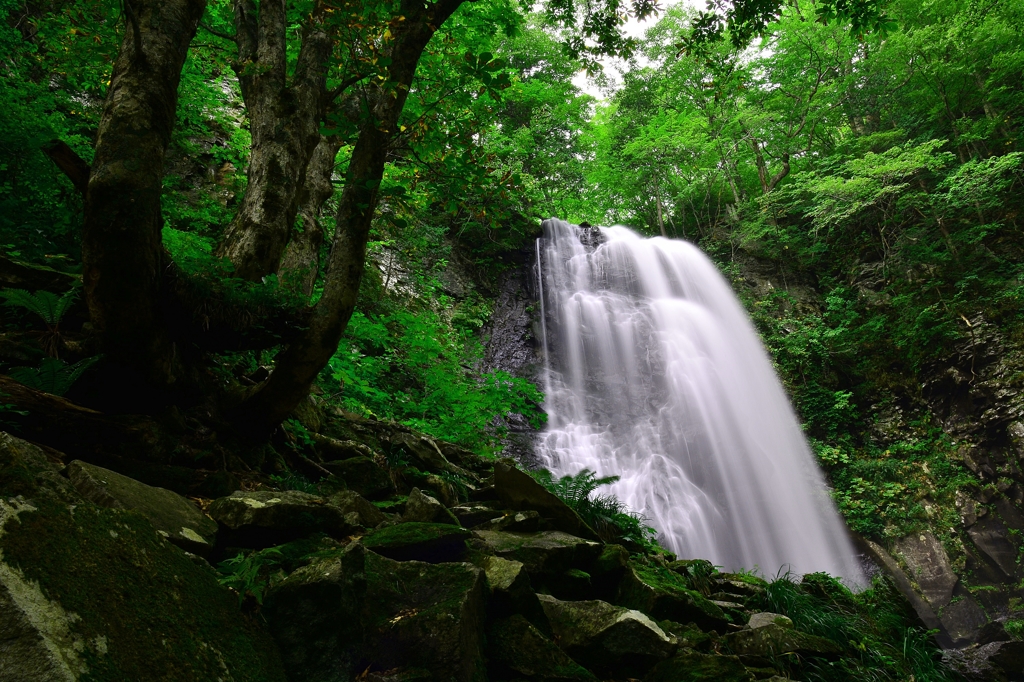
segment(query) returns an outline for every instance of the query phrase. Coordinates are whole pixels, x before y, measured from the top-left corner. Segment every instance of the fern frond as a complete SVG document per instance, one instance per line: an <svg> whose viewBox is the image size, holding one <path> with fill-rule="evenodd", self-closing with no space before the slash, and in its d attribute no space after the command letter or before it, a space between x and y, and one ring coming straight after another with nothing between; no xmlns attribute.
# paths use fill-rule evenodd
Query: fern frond
<svg viewBox="0 0 1024 682"><path fill-rule="evenodd" d="M103 356L94 356L70 365L59 359L50 357L44 358L38 368L22 367L14 367L9 374L12 378L30 388L54 395L63 396L85 371L99 360Z"/></svg>
<svg viewBox="0 0 1024 682"><path fill-rule="evenodd" d="M22 289L8 289L0 290L0 297L7 299L4 305L24 308L39 315L48 326L56 326L77 298L78 292L77 286L61 296L45 290L41 290L31 293Z"/></svg>

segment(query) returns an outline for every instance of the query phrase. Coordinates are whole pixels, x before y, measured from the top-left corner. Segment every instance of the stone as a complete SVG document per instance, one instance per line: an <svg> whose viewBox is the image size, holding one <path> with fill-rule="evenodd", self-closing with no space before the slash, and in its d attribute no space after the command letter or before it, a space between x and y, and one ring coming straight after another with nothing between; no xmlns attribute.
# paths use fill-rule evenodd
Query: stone
<svg viewBox="0 0 1024 682"><path fill-rule="evenodd" d="M314 448L324 461L335 461L349 459L356 457L365 457L371 459L376 455L368 445L351 440L338 440L315 432L312 436L314 443Z"/></svg>
<svg viewBox="0 0 1024 682"><path fill-rule="evenodd" d="M266 597L261 612L278 647L289 680L316 680L320 682L347 682L353 678L356 663L360 661L363 641L362 616L366 589L365 568L366 550L360 543L353 543L333 557L320 559L296 570L272 588Z"/></svg>
<svg viewBox="0 0 1024 682"><path fill-rule="evenodd" d="M475 529L486 530L530 533L539 530L543 523L543 520L538 512L531 510L525 511L510 511L478 525Z"/></svg>
<svg viewBox="0 0 1024 682"><path fill-rule="evenodd" d="M747 623L747 628L752 629L756 629L770 625L777 625L786 628L793 628L793 621L788 617L780 614L768 612L759 612L751 615Z"/></svg>
<svg viewBox="0 0 1024 682"><path fill-rule="evenodd" d="M999 568L1007 578L1012 578L1016 574L1018 550L1014 543L1010 541L1010 535L1005 525L997 519L989 517L980 520L966 531L971 540L980 551Z"/></svg>
<svg viewBox="0 0 1024 682"><path fill-rule="evenodd" d="M365 565L367 589L364 605L365 650L358 669L389 670L396 668L425 669L439 682L483 682L486 678L483 648L486 582L483 571L467 563L450 563L432 564L414 561L398 562L368 552Z"/></svg>
<svg viewBox="0 0 1024 682"><path fill-rule="evenodd" d="M26 441L16 438L5 432L0 432L0 496L12 497L21 496L31 500L44 499L73 503L82 501L81 496L66 478L60 475L61 465L54 455L48 455L43 449Z"/></svg>
<svg viewBox="0 0 1024 682"><path fill-rule="evenodd" d="M451 508L452 513L455 515L461 525L466 528L473 528L492 519L502 516L506 512L501 509L501 502L473 502L455 506Z"/></svg>
<svg viewBox="0 0 1024 682"><path fill-rule="evenodd" d="M174 544L200 556L207 556L212 551L217 531L217 523L202 513L198 507L186 498L172 491L147 485L107 469L76 460L68 465L66 472L71 482L82 497L102 507L128 509L138 512L150 520L156 530Z"/></svg>
<svg viewBox="0 0 1024 682"><path fill-rule="evenodd" d="M683 649L673 657L658 664L643 678L643 682L753 682L755 678L740 661L737 656L703 654L690 649Z"/></svg>
<svg viewBox="0 0 1024 682"><path fill-rule="evenodd" d="M30 502L18 496L0 499L0 679L22 682L121 682L128 679L167 682L226 679L282 682L286 679L274 643L258 622L242 615L237 597L218 583L217 574L159 536L148 519L131 510L102 508L83 502L72 507L41 495Z"/></svg>
<svg viewBox="0 0 1024 682"><path fill-rule="evenodd" d="M589 669L601 677L641 677L653 666L670 655L674 648L673 641L655 622L641 612L612 605L602 601L562 601L548 595L538 595L552 628L557 643L573 660L586 662Z"/></svg>
<svg viewBox="0 0 1024 682"><path fill-rule="evenodd" d="M318 532L340 538L347 536L356 529L340 508L325 503L322 498L298 491L256 491L246 492L238 491L227 497L217 499L210 504L207 513L221 525L221 544L230 547L263 548L281 544Z"/></svg>
<svg viewBox="0 0 1024 682"><path fill-rule="evenodd" d="M483 559L482 566L486 576L490 594L488 605L489 619L494 620L503 619L515 614L523 616L546 635L551 635L550 627L533 587L529 576L521 562L504 559L499 557L490 556Z"/></svg>
<svg viewBox="0 0 1024 682"><path fill-rule="evenodd" d="M412 464L425 471L437 472L450 471L453 467L441 452L433 441L425 436L399 432L393 435L391 439L392 450L397 450L406 456Z"/></svg>
<svg viewBox="0 0 1024 682"><path fill-rule="evenodd" d="M425 494L418 488L413 488L408 497L402 519L406 522L441 523L456 525L460 525L458 520L451 511L433 497Z"/></svg>
<svg viewBox="0 0 1024 682"><path fill-rule="evenodd" d="M965 588L958 588L958 593L953 601L940 611L939 617L944 627L953 641L954 646L962 647L975 642L981 627L985 625L988 620L983 609L979 606L971 594Z"/></svg>
<svg viewBox="0 0 1024 682"><path fill-rule="evenodd" d="M977 644L961 649L946 650L943 654L943 661L951 668L972 682L1012 682L1024 679L1024 641L1007 641L1005 642L994 642L982 645Z"/></svg>
<svg viewBox="0 0 1024 682"><path fill-rule="evenodd" d="M553 529L575 536L594 541L601 541L595 531L588 526L573 509L526 473L509 464L497 461L494 466L494 486L497 497L511 509L517 511L532 510L538 512Z"/></svg>
<svg viewBox="0 0 1024 682"><path fill-rule="evenodd" d="M522 562L530 575L539 578L549 575L561 574L572 568L587 568L600 554L602 548L600 544L557 531L548 531L531 534L508 533L497 531L472 531L472 545L483 554L501 557Z"/></svg>
<svg viewBox="0 0 1024 682"><path fill-rule="evenodd" d="M394 484L385 470L370 458L365 456L359 456L346 459L326 462L321 466L332 474L343 480L348 487L367 499L379 499L391 495L394 491Z"/></svg>
<svg viewBox="0 0 1024 682"><path fill-rule="evenodd" d="M570 569L565 572L548 578L543 585L549 593L560 599L572 601L577 600L585 600L593 597L593 587L590 573L577 569Z"/></svg>
<svg viewBox="0 0 1024 682"><path fill-rule="evenodd" d="M363 538L364 545L373 552L397 561L417 561L433 563L460 561L466 554L466 541L470 536L470 532L457 526L446 524L409 522L387 527L377 530Z"/></svg>
<svg viewBox="0 0 1024 682"><path fill-rule="evenodd" d="M897 551L902 555L909 569L909 577L916 582L923 597L933 609L937 610L949 604L952 597L953 589L958 579L950 564L947 554L936 536L928 530L903 537L896 542Z"/></svg>
<svg viewBox="0 0 1024 682"><path fill-rule="evenodd" d="M828 639L804 633L792 628L772 623L755 629L746 629L726 635L722 641L735 653L741 656L753 656L770 659L784 654L795 653L804 656L834 658L843 653L840 647Z"/></svg>
<svg viewBox="0 0 1024 682"><path fill-rule="evenodd" d="M683 623L692 622L703 629L724 632L729 624L727 616L721 609L697 592L688 588L684 579L673 571L657 566L648 566L632 561L623 574L615 602L622 606L642 611L657 619L665 619Z"/></svg>
<svg viewBox="0 0 1024 682"><path fill-rule="evenodd" d="M374 528L387 520L388 516L376 506L351 489L333 493L328 499L328 503L338 508L346 515L353 513L358 514L358 524L368 528Z"/></svg>
<svg viewBox="0 0 1024 682"><path fill-rule="evenodd" d="M979 629L977 639L977 643L982 645L994 642L1010 641L1014 638L1007 633L1003 622L998 621L992 621L986 624Z"/></svg>
<svg viewBox="0 0 1024 682"><path fill-rule="evenodd" d="M490 657L497 677L505 679L523 675L529 679L557 682L567 682L581 680L598 680L594 675L579 665L521 615L516 614L506 619L497 621L489 630Z"/></svg>

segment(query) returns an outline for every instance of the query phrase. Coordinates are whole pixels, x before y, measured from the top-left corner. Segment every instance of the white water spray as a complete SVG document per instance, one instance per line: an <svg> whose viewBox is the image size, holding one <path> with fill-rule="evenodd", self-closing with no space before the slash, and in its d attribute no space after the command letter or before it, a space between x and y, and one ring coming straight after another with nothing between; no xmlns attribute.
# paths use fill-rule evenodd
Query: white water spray
<svg viewBox="0 0 1024 682"><path fill-rule="evenodd" d="M548 424L537 451L547 467L559 475L574 474L585 468L622 478L608 490L658 528L661 543L683 558L706 558L728 570L757 569L769 577L786 570L799 574L823 570L856 585L864 582L853 548L785 394L752 325L725 279L700 249L685 241L641 237L625 227L581 228L554 219L546 221L538 249L546 374Z"/></svg>

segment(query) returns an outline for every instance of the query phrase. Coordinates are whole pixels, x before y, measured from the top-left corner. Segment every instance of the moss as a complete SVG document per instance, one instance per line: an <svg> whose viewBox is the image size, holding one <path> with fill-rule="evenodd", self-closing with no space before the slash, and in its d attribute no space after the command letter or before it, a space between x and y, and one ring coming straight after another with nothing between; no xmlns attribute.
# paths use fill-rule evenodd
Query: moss
<svg viewBox="0 0 1024 682"><path fill-rule="evenodd" d="M76 616L72 630L86 642L105 641L105 647L87 647L81 655L90 672L81 679L98 682L134 679L178 681L190 679L211 680L222 678L228 670L234 680L283 680L283 675L274 645L262 630L244 618L233 595L218 584L214 573L195 564L185 554L158 536L148 521L135 513L80 505L72 513L65 505L42 501L37 510L20 514L17 522L9 522L0 541L4 562L20 570L27 580L36 582L45 596Z"/></svg>
<svg viewBox="0 0 1024 682"><path fill-rule="evenodd" d="M363 541L365 546L375 552L396 560L416 560L432 562L455 561L463 559L466 552L466 541L471 535L469 531L450 524L410 522L380 529L366 536Z"/></svg>

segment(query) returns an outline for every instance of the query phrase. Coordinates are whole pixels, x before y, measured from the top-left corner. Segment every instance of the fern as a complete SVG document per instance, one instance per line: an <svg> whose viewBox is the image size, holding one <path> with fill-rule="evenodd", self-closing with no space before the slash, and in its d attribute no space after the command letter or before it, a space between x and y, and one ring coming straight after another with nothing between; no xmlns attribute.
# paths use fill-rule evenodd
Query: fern
<svg viewBox="0 0 1024 682"><path fill-rule="evenodd" d="M56 328L78 296L78 288L76 287L60 296L45 290L40 290L33 293L20 289L8 289L0 290L0 296L6 299L5 305L13 307L22 307L40 316L48 327Z"/></svg>
<svg viewBox="0 0 1024 682"><path fill-rule="evenodd" d="M99 360L101 356L94 356L70 365L57 358L50 357L44 358L38 368L20 367L13 368L9 374L12 378L30 388L54 395L63 396L85 371Z"/></svg>

